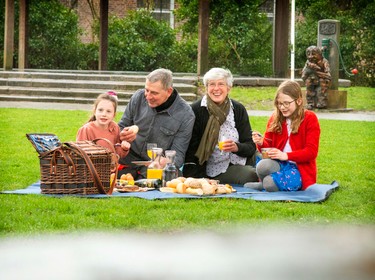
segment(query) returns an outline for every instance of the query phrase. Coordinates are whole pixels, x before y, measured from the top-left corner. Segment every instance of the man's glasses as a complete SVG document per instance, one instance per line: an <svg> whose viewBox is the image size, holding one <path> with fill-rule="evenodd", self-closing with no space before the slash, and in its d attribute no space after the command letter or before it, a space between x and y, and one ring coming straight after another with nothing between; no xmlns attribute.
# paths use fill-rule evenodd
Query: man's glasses
<svg viewBox="0 0 375 280"><path fill-rule="evenodd" d="M297 100L295 99L291 101L280 102L276 103L277 107L280 108L281 108L282 105L284 108L289 108L291 103L295 102Z"/></svg>

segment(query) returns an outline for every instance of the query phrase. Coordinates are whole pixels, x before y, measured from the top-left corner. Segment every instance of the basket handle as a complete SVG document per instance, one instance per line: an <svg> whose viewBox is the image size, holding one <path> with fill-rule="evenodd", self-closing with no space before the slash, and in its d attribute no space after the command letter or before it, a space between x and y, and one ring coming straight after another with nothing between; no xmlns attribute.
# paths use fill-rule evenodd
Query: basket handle
<svg viewBox="0 0 375 280"><path fill-rule="evenodd" d="M73 142L68 142L70 143L64 143L66 144L72 148L75 149L78 154L80 154L83 159L84 159L87 166L94 181L94 185L96 186L101 194L106 194L105 190L102 184L101 180L98 175L95 167L90 158L86 153L85 151L84 151L77 145Z"/></svg>
<svg viewBox="0 0 375 280"><path fill-rule="evenodd" d="M75 175L76 171L76 166L75 166L73 161L68 153L66 153L63 149L61 145L60 147L53 150L53 153L51 162L50 173L52 174L56 174L57 170L57 155L60 154L64 159L64 160L68 167L68 171L70 176Z"/></svg>
<svg viewBox="0 0 375 280"><path fill-rule="evenodd" d="M118 168L119 162L118 164L119 159L119 155L117 154L114 146L113 143L106 138L97 138L93 140L92 141L96 144L99 140L103 140L108 143L111 148L113 153L113 157L115 165L113 169L110 172L115 174L114 179L110 187L110 192L112 193L114 186L115 188L116 181L118 174Z"/></svg>
<svg viewBox="0 0 375 280"><path fill-rule="evenodd" d="M85 151L74 142L67 142L63 144L65 144L71 148L75 149L81 156L84 159L87 166L94 181L95 186L96 186L101 194L106 194L110 195L113 191L113 189L116 183L116 180L113 180L109 190L107 194L100 179L95 167L90 158ZM115 178L117 178L118 168L117 169L118 163L117 157L113 157L115 158ZM111 148L113 145L108 139L104 138L98 138L91 142L96 143L95 140L102 140L107 141L111 144ZM116 155L114 147L113 148L114 154Z"/></svg>

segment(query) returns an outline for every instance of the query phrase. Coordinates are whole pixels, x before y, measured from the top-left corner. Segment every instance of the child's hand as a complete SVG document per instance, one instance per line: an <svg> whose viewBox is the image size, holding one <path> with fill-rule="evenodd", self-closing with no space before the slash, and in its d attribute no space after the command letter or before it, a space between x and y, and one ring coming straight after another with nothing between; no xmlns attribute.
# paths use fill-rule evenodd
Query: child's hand
<svg viewBox="0 0 375 280"><path fill-rule="evenodd" d="M130 143L126 141L122 141L121 143L121 147L124 151L128 151L130 149L131 145Z"/></svg>
<svg viewBox="0 0 375 280"><path fill-rule="evenodd" d="M268 156L272 159L277 159L283 161L284 161L288 160L288 156L287 153L281 151L281 150L274 148L272 149L267 152Z"/></svg>
<svg viewBox="0 0 375 280"><path fill-rule="evenodd" d="M263 144L264 138L258 131L253 131L252 134L252 139L254 143L260 146L264 145Z"/></svg>

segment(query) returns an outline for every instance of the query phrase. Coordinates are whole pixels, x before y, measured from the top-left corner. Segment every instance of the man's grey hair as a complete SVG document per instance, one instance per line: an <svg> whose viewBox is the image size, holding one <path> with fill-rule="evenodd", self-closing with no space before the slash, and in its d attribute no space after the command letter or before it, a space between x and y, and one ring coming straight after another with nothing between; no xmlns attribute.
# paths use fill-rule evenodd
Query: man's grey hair
<svg viewBox="0 0 375 280"><path fill-rule="evenodd" d="M229 70L222 68L212 68L204 75L203 80L204 86L207 87L209 81L215 81L220 79L224 79L229 87L232 87L233 85L233 78L232 74Z"/></svg>
<svg viewBox="0 0 375 280"><path fill-rule="evenodd" d="M166 90L173 86L173 76L171 71L167 69L161 68L156 70L155 70L150 73L146 76L146 80L152 83L154 83L160 81L162 85L164 90Z"/></svg>

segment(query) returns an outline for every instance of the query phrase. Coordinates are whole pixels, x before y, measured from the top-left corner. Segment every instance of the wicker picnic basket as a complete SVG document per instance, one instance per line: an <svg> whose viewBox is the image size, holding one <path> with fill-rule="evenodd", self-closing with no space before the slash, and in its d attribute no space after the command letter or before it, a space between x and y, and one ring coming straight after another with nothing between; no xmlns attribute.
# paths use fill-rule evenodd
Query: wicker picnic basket
<svg viewBox="0 0 375 280"><path fill-rule="evenodd" d="M40 184L42 194L112 194L116 179L111 181L111 173L115 173L115 179L117 176L117 168L118 162L114 147L111 145L112 150L96 144L97 140L103 140L109 143L111 142L104 138L99 138L92 141L88 141L66 142L62 143L50 140L55 135L51 134L27 134L28 138L39 154L41 179ZM45 149L45 143L56 142ZM45 141L46 137L49 140Z"/></svg>

